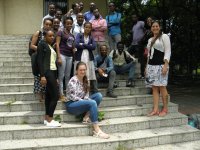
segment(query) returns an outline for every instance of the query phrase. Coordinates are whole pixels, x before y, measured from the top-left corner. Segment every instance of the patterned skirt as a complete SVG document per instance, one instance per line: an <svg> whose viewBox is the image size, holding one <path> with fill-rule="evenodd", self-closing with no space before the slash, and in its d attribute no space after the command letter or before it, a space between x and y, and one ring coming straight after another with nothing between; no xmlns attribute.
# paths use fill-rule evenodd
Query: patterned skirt
<svg viewBox="0 0 200 150"><path fill-rule="evenodd" d="M39 76L34 76L34 94L39 93L45 93L45 89L47 89L41 85L40 82L40 76L38 75Z"/></svg>
<svg viewBox="0 0 200 150"><path fill-rule="evenodd" d="M147 65L147 72L145 81L146 87L159 86L167 86L168 80L169 67L167 72L166 75L162 75L162 69L164 65Z"/></svg>

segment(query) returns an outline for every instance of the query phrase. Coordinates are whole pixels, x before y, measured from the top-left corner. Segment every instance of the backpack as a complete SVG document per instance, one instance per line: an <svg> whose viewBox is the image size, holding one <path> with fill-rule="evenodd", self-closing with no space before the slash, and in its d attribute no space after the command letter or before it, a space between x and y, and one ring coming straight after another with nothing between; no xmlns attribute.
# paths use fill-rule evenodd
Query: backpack
<svg viewBox="0 0 200 150"><path fill-rule="evenodd" d="M32 35L29 41L28 52L29 56L30 56L36 51L32 49L31 48L31 43L33 36L34 35ZM42 33L43 32L39 31L38 40L37 38L36 46L37 46L39 42L42 38Z"/></svg>
<svg viewBox="0 0 200 150"><path fill-rule="evenodd" d="M125 51L123 51L124 57L125 60L127 64L128 64L133 61L132 58L128 57L128 59ZM116 50L114 50L113 54L113 58L116 57L117 53L116 55Z"/></svg>
<svg viewBox="0 0 200 150"><path fill-rule="evenodd" d="M38 58L38 52L37 51L35 52L31 55L31 59L32 73L34 76L38 76L39 75L39 71ZM46 52L45 48L43 48L44 52ZM43 40L39 41L38 46L41 41L42 43L42 41Z"/></svg>

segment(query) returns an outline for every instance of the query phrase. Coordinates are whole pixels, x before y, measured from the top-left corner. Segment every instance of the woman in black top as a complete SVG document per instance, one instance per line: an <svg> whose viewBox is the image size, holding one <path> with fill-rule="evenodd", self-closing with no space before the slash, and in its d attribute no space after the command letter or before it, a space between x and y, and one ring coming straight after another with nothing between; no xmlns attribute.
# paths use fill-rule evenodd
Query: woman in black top
<svg viewBox="0 0 200 150"><path fill-rule="evenodd" d="M57 55L55 51L51 45L52 45L54 38L54 32L51 30L47 31L44 31L43 36L44 34L44 40L41 40L39 44L37 49L38 53L38 59L37 57L38 62L40 77L40 84L41 82L42 86L46 86L45 99L45 108L46 112L45 117L44 124L50 127L57 127L62 125L58 122L53 120L53 115L57 104L58 98L58 91L57 74L57 70L56 61Z"/></svg>

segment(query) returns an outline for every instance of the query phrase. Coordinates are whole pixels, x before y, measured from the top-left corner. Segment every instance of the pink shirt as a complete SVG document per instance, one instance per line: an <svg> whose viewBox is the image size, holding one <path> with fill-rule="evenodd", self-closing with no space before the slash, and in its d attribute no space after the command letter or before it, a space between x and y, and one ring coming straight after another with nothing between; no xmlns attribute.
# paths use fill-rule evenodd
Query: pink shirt
<svg viewBox="0 0 200 150"><path fill-rule="evenodd" d="M107 24L105 19L95 19L91 21L92 25L92 35L95 41L105 41L105 32L107 29Z"/></svg>

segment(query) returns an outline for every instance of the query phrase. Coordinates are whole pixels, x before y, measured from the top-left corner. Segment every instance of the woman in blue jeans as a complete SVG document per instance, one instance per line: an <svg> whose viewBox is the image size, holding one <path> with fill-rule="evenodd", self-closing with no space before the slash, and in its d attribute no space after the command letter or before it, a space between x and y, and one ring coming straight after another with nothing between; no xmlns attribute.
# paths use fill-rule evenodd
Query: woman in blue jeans
<svg viewBox="0 0 200 150"><path fill-rule="evenodd" d="M94 130L93 132L93 136L106 139L109 138L109 135L103 132L100 128L98 124L98 106L102 100L102 94L98 92L89 96L89 85L86 73L87 68L85 63L80 61L80 62L77 63L76 68L76 75L71 78L68 84L67 89L67 100L69 100L65 103L68 113L75 115L79 115L85 113L87 113L86 114L83 119L83 123L87 123L92 122Z"/></svg>
<svg viewBox="0 0 200 150"><path fill-rule="evenodd" d="M70 32L72 28L73 23L73 19L70 17L64 17L63 21L64 29L57 32L56 43L56 48L58 56L57 63L58 61L58 72L59 86L60 98L58 98L62 101L66 101L64 100L66 99L63 92L63 80L65 76L65 85L67 85L70 79L71 70L72 66L73 57L75 48L74 45L75 39L73 35Z"/></svg>

